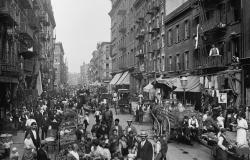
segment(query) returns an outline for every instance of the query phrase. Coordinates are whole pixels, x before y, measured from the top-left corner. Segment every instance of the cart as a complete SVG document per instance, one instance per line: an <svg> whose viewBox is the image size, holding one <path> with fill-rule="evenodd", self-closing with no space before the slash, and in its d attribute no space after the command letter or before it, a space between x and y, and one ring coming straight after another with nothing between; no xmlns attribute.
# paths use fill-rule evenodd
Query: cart
<svg viewBox="0 0 250 160"><path fill-rule="evenodd" d="M154 128L156 133L159 134L167 134L171 137L169 138L176 138L177 132L181 126L182 121L183 123L184 116L192 117L194 115L196 116L200 124L201 116L201 114L193 109L195 108L193 107L188 107L181 109L178 106L178 100L174 99L169 99L171 100L166 100L166 103L163 105L156 105L152 110L152 116L154 120Z"/></svg>
<svg viewBox="0 0 250 160"><path fill-rule="evenodd" d="M118 89L118 106L120 110L121 113L122 111L122 113L126 110L130 112L128 113L132 113L132 111L130 101L130 93L128 89Z"/></svg>

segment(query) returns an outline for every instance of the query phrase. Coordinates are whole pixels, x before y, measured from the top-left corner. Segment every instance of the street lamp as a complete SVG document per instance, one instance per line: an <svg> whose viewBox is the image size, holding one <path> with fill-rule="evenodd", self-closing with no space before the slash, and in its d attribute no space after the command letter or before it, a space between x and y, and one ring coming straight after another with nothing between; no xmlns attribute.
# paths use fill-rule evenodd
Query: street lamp
<svg viewBox="0 0 250 160"><path fill-rule="evenodd" d="M185 94L186 90L186 87L188 83L188 80L186 76L181 76L180 79L181 85L183 89L184 93L184 104L183 102L184 106L185 108L186 106L186 94L185 96L186 92Z"/></svg>

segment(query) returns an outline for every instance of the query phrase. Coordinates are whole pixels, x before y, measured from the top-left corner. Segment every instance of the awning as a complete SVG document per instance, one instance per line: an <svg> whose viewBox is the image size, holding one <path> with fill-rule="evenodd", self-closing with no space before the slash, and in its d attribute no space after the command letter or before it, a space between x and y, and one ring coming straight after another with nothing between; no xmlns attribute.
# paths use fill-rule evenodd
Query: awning
<svg viewBox="0 0 250 160"><path fill-rule="evenodd" d="M127 70L126 73L125 71L119 80L116 84L117 85L129 85L130 83L130 74Z"/></svg>
<svg viewBox="0 0 250 160"><path fill-rule="evenodd" d="M175 85L177 81L178 78L168 78L164 79L160 77L155 80L159 83L160 83L164 84L171 88L173 88L177 85Z"/></svg>
<svg viewBox="0 0 250 160"><path fill-rule="evenodd" d="M117 73L119 74L116 74L109 84L111 85L115 85L121 77L122 75L122 73Z"/></svg>
<svg viewBox="0 0 250 160"><path fill-rule="evenodd" d="M187 80L187 86L185 87L185 91L190 92L200 92L200 78L197 76L188 76L187 78L188 82ZM178 92L182 92L184 91L182 86L181 85L180 78L177 78L177 80L174 85L177 87L174 91Z"/></svg>

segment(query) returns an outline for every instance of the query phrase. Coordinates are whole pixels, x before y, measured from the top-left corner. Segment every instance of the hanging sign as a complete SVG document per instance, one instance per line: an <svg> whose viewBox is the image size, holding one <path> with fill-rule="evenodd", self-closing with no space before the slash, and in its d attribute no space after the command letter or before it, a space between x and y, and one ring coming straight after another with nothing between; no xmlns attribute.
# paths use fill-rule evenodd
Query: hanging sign
<svg viewBox="0 0 250 160"><path fill-rule="evenodd" d="M227 103L227 93L219 93L218 98L218 103Z"/></svg>

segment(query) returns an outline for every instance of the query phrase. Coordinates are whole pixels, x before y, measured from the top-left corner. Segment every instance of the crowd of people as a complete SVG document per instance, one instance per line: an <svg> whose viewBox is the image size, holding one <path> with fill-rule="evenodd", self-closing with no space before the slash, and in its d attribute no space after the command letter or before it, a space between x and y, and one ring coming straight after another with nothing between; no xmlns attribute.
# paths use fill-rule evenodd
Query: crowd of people
<svg viewBox="0 0 250 160"><path fill-rule="evenodd" d="M168 149L166 136L155 136L153 140L148 140L147 132L143 131L139 134L133 124L133 120L127 120L127 125L124 129L120 124L120 119L114 119L113 113L109 104L106 103L103 111L103 105L96 105L94 114L88 112L84 110L84 107L87 102L81 103L77 94L70 97L63 97L59 95L52 97L39 98L36 107L31 107L23 106L21 111L15 112L9 115L10 119L12 118L13 124L19 129L25 131L24 142L24 152L21 158L16 147L13 147L9 153L10 159L15 160L19 159L26 160L50 160L47 151L47 139L53 137L53 141L59 140L60 133L59 127L63 119L65 107L73 110L77 112L77 127L75 131L76 143L69 147L67 157L67 158L77 160L83 159L106 160L120 159L135 160L150 160L154 159L161 160L166 158L167 149ZM83 156L79 154L79 143L84 143L85 151ZM95 122L94 126L90 126L90 116L94 116Z"/></svg>

